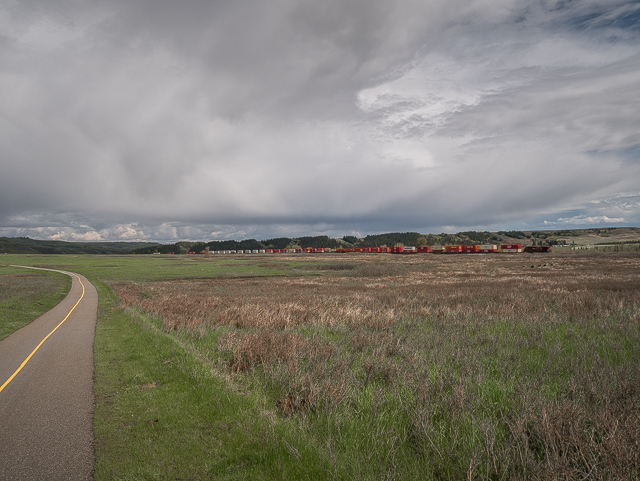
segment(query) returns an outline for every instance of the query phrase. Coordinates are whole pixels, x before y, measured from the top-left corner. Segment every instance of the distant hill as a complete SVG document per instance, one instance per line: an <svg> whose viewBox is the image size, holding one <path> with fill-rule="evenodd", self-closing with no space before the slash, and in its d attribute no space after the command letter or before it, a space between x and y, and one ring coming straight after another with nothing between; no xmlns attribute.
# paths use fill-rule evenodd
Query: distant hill
<svg viewBox="0 0 640 481"><path fill-rule="evenodd" d="M255 239L247 239L239 241L234 240L201 242L195 242L183 241L172 244L152 246L146 246L135 250L133 253L138 254L147 254L158 253L165 254L171 252L178 254L183 254L190 251L195 252L199 252L203 250L255 250L271 248L278 249L292 248L323 247L335 248L348 244L347 242L339 239L333 239L326 236L307 237L293 238L276 238L259 241Z"/></svg>
<svg viewBox="0 0 640 481"><path fill-rule="evenodd" d="M348 235L338 239L322 236L310 236L294 238L281 237L259 241L254 239L201 242L181 242L166 245L146 246L133 252L137 254L166 253L170 252L185 253L190 251L199 252L203 250L248 250L274 248L279 249L292 247L297 248L330 247L376 247L402 245L442 245L507 244L518 243L524 245L541 245L574 244L578 245L612 243L640 242L640 228L626 227L622 228L605 228L562 230L528 231L501 231L495 232L479 231L465 231L454 234L421 234L417 232L393 233L370 235L363 238Z"/></svg>
<svg viewBox="0 0 640 481"><path fill-rule="evenodd" d="M159 246L160 244L154 243L132 242L72 242L58 241L36 240L25 237L16 238L0 237L0 253L17 254L125 254L145 246Z"/></svg>
<svg viewBox="0 0 640 481"><path fill-rule="evenodd" d="M326 236L306 236L295 238L284 237L264 240L253 239L200 242L184 241L171 244L136 242L73 242L34 240L27 238L14 238L0 237L0 253L31 254L148 254L173 252L177 254L207 250L251 250L272 248L363 247L376 247L402 245L444 245L505 244L518 243L524 245L590 245L640 242L640 228L632 227L606 228L524 231L501 231L495 232L479 231L465 231L454 234L421 234L417 232L393 233L370 235L360 238L353 236L347 236L337 239Z"/></svg>
<svg viewBox="0 0 640 481"><path fill-rule="evenodd" d="M478 244L487 244L499 242L502 238L494 233L469 231L455 234L421 234L416 232L398 233L391 233L374 235L370 235L353 243L354 247L377 247L401 245L409 246L424 245L434 246L435 245L448 245L465 244L469 245Z"/></svg>
<svg viewBox="0 0 640 481"><path fill-rule="evenodd" d="M613 227L609 228L573 229L565 230L552 230L536 231L526 232L534 239L552 244L560 243L569 245L573 244L578 245L587 245L606 244L629 243L640 242L640 228L634 227ZM557 240L562 242L553 242L553 240Z"/></svg>

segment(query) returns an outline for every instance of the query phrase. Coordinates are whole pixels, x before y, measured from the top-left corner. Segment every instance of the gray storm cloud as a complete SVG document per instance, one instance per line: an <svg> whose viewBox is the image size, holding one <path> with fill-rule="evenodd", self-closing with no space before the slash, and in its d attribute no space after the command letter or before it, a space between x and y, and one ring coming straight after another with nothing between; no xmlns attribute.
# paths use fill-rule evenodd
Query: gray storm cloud
<svg viewBox="0 0 640 481"><path fill-rule="evenodd" d="M164 1L46 2L0 2L0 234L83 240L211 238L400 230L436 231L446 226L489 229L517 223L535 228L553 224L640 224L640 208L628 199L640 195L640 30L640 2L625 0L569 2L548 0L348 1L304 1L174 2Z"/></svg>

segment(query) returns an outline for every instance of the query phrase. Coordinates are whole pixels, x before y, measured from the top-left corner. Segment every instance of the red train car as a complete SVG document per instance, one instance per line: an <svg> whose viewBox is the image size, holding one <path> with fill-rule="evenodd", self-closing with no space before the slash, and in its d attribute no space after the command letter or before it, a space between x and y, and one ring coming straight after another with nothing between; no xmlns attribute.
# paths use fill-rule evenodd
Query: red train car
<svg viewBox="0 0 640 481"><path fill-rule="evenodd" d="M507 253L518 253L522 252L522 245L520 244L504 244L506 245L501 245L500 252Z"/></svg>
<svg viewBox="0 0 640 481"><path fill-rule="evenodd" d="M547 253L551 252L551 246L525 246L523 250L523 252L534 253L539 253L537 252L543 253Z"/></svg>

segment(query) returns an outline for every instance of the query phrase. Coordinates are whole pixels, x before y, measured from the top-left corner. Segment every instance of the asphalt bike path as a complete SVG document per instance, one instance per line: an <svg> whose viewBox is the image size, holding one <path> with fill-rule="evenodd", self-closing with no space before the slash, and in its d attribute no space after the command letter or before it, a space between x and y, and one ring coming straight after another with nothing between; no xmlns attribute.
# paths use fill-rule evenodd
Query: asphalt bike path
<svg viewBox="0 0 640 481"><path fill-rule="evenodd" d="M84 276L64 271L56 271L72 276L72 287L66 298L50 311L0 342L0 480L81 480L92 479L94 462L93 437L93 378L94 370L93 345L98 303L96 288Z"/></svg>

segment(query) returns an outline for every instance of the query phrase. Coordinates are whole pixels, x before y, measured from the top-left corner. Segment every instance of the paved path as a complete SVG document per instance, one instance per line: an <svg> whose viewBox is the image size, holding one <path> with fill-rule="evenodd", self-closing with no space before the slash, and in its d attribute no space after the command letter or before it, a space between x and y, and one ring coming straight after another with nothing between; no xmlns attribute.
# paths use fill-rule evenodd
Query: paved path
<svg viewBox="0 0 640 481"><path fill-rule="evenodd" d="M93 415L93 376L94 370L93 347L98 301L97 290L84 277L70 272L58 271L71 276L73 280L71 290L65 299L50 311L0 342L0 480L83 480L92 478L94 460L92 419ZM31 354L30 359L8 384L6 383ZM33 352L42 340L59 325L57 329Z"/></svg>

